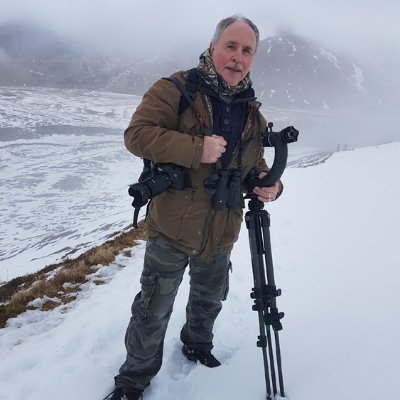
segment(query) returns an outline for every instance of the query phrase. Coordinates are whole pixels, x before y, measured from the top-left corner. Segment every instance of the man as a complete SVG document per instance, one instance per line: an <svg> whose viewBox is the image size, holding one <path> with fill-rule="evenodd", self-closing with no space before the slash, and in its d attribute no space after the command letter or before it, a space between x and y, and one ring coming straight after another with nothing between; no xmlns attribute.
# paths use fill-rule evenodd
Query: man
<svg viewBox="0 0 400 400"><path fill-rule="evenodd" d="M182 94L175 83L165 79L158 80L143 97L125 133L126 148L137 156L152 160L156 163L171 163L185 168L188 184L184 190L169 189L154 197L150 202L146 219L148 238L141 281L141 291L136 295L132 307L132 315L125 337L127 356L115 379L116 388L108 398L115 400L141 400L144 390L161 367L165 334L175 298L186 266L190 267L190 291L186 312L187 320L181 331L182 351L188 359L212 368L221 365L212 353L213 326L228 292L229 271L231 267L230 254L234 243L237 239L242 221L242 209L239 205L216 207L212 193L204 189L203 181L219 171L240 171L240 189L244 190L243 182L251 169L256 168L261 179L269 171L263 158L262 136L267 124L258 110L260 105L255 99L249 73L259 42L259 31L251 21L241 16L233 16L220 21L209 48L201 56L196 72L198 78L194 103L180 112L179 105ZM279 181L272 187L257 187L252 190L262 202L275 200L283 189ZM189 76L187 72L177 72L172 76L184 86Z"/></svg>

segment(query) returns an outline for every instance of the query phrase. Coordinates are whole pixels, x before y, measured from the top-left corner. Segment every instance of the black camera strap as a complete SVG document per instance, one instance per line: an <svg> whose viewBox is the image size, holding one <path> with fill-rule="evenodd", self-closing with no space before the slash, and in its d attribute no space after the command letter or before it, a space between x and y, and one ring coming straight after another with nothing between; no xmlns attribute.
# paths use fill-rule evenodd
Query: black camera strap
<svg viewBox="0 0 400 400"><path fill-rule="evenodd" d="M162 78L164 79L173 82L180 91L181 93L192 108L200 124L205 136L209 136L211 135L211 131L208 125L203 117L196 107L194 101L194 97L195 93L192 94L192 97L180 81L174 77L165 77L167 78Z"/></svg>

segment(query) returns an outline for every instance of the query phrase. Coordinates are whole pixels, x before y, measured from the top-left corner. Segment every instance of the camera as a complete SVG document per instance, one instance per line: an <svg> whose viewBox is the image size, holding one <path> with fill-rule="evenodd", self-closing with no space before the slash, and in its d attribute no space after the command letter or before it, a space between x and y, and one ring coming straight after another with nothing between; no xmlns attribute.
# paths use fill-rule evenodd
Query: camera
<svg viewBox="0 0 400 400"><path fill-rule="evenodd" d="M222 210L226 208L237 208L241 206L241 173L239 169L219 169L216 173L207 178L203 181L203 185L205 192L213 196L213 208L216 210Z"/></svg>
<svg viewBox="0 0 400 400"><path fill-rule="evenodd" d="M145 205L151 199L170 188L178 190L183 190L187 185L186 169L185 168L172 163L161 163L157 164L153 164L151 168L145 164L145 167L137 183L130 185L128 191L129 195L133 197L132 207L139 208Z"/></svg>

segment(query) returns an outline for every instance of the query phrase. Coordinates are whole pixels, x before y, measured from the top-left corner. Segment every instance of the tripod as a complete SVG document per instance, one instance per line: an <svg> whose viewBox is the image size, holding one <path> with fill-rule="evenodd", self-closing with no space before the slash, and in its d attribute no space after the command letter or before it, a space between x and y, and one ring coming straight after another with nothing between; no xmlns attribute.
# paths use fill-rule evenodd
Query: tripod
<svg viewBox="0 0 400 400"><path fill-rule="evenodd" d="M284 398L284 388L280 347L278 331L282 329L282 325L280 321L284 316L284 312L278 312L276 304L276 297L281 294L281 290L276 288L275 283L270 238L270 217L268 212L263 209L263 203L255 198L252 198L249 203L249 210L244 217L249 234L250 248L254 282L254 287L252 290L251 297L254 301L253 310L258 312L260 334L256 345L262 349L267 395L267 400L273 399L272 392L275 397L277 393L276 368L277 370L279 383L280 395ZM272 339L271 326L274 332L274 346ZM276 361L274 356L275 349Z"/></svg>
<svg viewBox="0 0 400 400"><path fill-rule="evenodd" d="M279 331L283 329L280 321L284 316L284 312L279 312L276 303L276 297L281 296L281 290L276 288L274 275L270 236L270 217L268 212L263 209L263 204L252 191L255 186L273 186L281 177L286 167L288 153L287 144L296 142L299 132L292 126L277 132L272 131L273 124L268 122L268 129L263 138L263 147L275 147L274 162L267 175L262 179L257 178L258 172L250 173L248 187L249 194L244 198L250 199L248 206L249 210L245 215L245 220L249 235L250 248L254 283L254 287L251 293L251 297L254 301L253 310L258 312L260 334L256 345L262 349L267 396L266 400L272 400L277 394L277 388L276 371L278 376L280 396L285 397L283 379L281 355L279 337ZM274 341L272 340L271 327L274 333Z"/></svg>

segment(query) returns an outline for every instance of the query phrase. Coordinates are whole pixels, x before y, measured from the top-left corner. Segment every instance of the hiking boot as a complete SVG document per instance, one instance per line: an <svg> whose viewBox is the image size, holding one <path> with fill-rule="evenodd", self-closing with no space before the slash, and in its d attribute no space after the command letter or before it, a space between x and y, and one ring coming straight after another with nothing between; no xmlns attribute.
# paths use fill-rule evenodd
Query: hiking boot
<svg viewBox="0 0 400 400"><path fill-rule="evenodd" d="M205 366L210 368L214 368L219 366L222 364L212 355L211 351L207 350L202 350L192 349L185 344L184 343L182 350L183 354L185 355L188 360L196 362L198 361Z"/></svg>
<svg viewBox="0 0 400 400"><path fill-rule="evenodd" d="M141 400L143 397L143 390L135 389L128 389L116 388L113 392L108 395L104 400Z"/></svg>

